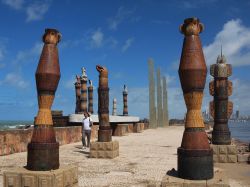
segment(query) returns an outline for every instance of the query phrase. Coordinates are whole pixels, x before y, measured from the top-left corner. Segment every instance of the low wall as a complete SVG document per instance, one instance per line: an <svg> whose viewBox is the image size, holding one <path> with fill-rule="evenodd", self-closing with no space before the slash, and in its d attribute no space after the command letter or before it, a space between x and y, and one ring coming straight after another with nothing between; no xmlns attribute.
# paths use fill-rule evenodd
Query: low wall
<svg viewBox="0 0 250 187"><path fill-rule="evenodd" d="M27 151L27 144L30 142L32 134L32 129L21 129L19 130L12 130L0 131L0 156L5 155L11 154L19 152L23 152ZM59 127L55 128L56 138L60 145L62 145L81 141L82 137L82 127L80 126L73 126L69 127ZM91 139L93 140L97 138L97 133L99 126L93 125L92 130Z"/></svg>

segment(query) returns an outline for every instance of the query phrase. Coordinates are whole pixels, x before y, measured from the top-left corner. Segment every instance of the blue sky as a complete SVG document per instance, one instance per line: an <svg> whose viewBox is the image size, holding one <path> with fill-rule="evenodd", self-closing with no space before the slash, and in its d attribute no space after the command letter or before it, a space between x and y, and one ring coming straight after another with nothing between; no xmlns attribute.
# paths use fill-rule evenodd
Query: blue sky
<svg viewBox="0 0 250 187"><path fill-rule="evenodd" d="M220 53L220 46L223 45L223 52L227 59L233 66L233 74L230 78L233 82L234 89L233 96L229 98L234 102L234 110L239 109L242 115L250 114L250 101L249 97L250 89L250 78L249 74L250 68L250 1L244 0L235 1L231 0L181 0L177 1L171 0L149 0L105 1L97 0L87 1L54 0L42 1L20 0L0 0L0 20L1 24L0 35L0 119L30 120L37 114L37 96L34 75L39 60L42 44L41 39L45 28L57 28L62 34L62 39L58 46L61 71L61 78L52 109L63 110L66 115L74 112L75 104L74 78L76 74L80 74L82 66L86 67L88 78L92 80L95 87L98 83L98 74L95 68L96 63L107 67L109 71L110 107L113 97L117 97L118 113L122 114L122 92L123 84L127 85L129 90L128 101L129 114L144 117L148 117L148 67L147 62L149 58L154 58L155 68L161 67L161 74L167 76L168 82L169 110L171 118L182 118L186 110L177 73L183 38L178 29L186 17L198 17L205 26L204 32L200 34L207 65L213 64ZM203 105L203 111L207 108L209 102L212 98L208 93L208 83L211 78L208 74ZM97 93L95 89L94 111L97 112Z"/></svg>

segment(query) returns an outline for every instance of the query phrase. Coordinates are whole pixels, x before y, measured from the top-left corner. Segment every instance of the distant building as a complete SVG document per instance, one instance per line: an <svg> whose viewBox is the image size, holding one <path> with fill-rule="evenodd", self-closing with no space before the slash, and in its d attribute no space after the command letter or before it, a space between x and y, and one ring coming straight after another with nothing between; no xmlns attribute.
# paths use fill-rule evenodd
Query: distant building
<svg viewBox="0 0 250 187"><path fill-rule="evenodd" d="M239 119L239 110L237 110L236 113L236 119Z"/></svg>

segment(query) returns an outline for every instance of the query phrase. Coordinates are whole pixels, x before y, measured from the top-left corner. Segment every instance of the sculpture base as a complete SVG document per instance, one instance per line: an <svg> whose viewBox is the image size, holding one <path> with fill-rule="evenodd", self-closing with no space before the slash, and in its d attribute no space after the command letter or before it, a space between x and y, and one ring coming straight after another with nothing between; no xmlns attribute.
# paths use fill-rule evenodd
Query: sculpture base
<svg viewBox="0 0 250 187"><path fill-rule="evenodd" d="M224 176L223 175L221 171L217 171L213 179L205 180L191 180L183 179L179 178L176 176L165 175L162 180L161 183L161 187L168 187L172 186L177 187L214 187L230 187L228 179Z"/></svg>
<svg viewBox="0 0 250 187"><path fill-rule="evenodd" d="M230 145L231 143L231 135L230 131L213 131L212 134L212 143L218 145Z"/></svg>
<svg viewBox="0 0 250 187"><path fill-rule="evenodd" d="M205 180L213 178L213 153L212 149L208 150L189 150L179 147L178 150L178 175L180 178L194 180Z"/></svg>
<svg viewBox="0 0 250 187"><path fill-rule="evenodd" d="M117 141L113 141L109 142L92 142L90 145L90 158L107 158L111 159L116 157L119 156L119 142Z"/></svg>
<svg viewBox="0 0 250 187"><path fill-rule="evenodd" d="M133 128L133 132L135 133L139 133L143 132L144 128L144 123L134 123Z"/></svg>
<svg viewBox="0 0 250 187"><path fill-rule="evenodd" d="M116 136L123 136L128 135L128 124L115 124L117 125L113 125L115 126L113 130L113 134L111 135Z"/></svg>
<svg viewBox="0 0 250 187"><path fill-rule="evenodd" d="M46 171L59 168L59 144L58 142L52 143L32 143L32 142L28 144L27 165L27 169L35 171Z"/></svg>
<svg viewBox="0 0 250 187"><path fill-rule="evenodd" d="M9 186L17 187L21 186L30 187L63 187L70 186L72 187L78 184L78 168L75 166L64 166L66 167L61 167L60 169L48 171L30 171L24 168L12 168L12 169L8 171L4 171L3 174L4 187L11 187Z"/></svg>
<svg viewBox="0 0 250 187"><path fill-rule="evenodd" d="M211 147L213 150L213 158L214 162L221 163L237 163L237 149L236 145L211 145Z"/></svg>

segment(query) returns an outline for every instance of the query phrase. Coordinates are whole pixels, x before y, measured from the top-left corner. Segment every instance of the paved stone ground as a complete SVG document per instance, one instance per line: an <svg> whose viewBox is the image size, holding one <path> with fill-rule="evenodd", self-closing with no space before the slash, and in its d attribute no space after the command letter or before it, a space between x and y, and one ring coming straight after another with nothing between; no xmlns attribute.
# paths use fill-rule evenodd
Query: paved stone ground
<svg viewBox="0 0 250 187"><path fill-rule="evenodd" d="M96 187L119 186L143 187L150 183L155 183L160 184L161 181L166 172L177 166L177 147L180 146L184 127L173 126L166 128L150 129L145 131L142 133L132 133L127 136L119 137L113 137L113 140L118 140L120 145L120 156L114 159L100 159L88 158L89 150L82 150L81 142L65 145L60 147L60 164L62 165L73 164L78 165L79 175L79 186L92 186ZM3 186L2 176L3 170L19 167L26 165L27 153L18 153L6 156L0 156L0 186ZM245 164L232 164L233 170L235 173L239 168L242 174L243 175L228 175L231 186L235 187L240 186L250 186L250 178L248 174L249 172L250 166ZM227 164L227 167L221 169L226 171L230 170L231 166Z"/></svg>

